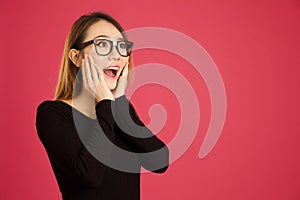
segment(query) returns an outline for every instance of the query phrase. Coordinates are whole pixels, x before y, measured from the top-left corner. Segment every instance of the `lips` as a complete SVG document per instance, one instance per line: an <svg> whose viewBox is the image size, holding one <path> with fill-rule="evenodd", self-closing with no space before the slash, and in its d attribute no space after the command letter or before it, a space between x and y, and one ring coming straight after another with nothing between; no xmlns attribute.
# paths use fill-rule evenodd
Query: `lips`
<svg viewBox="0 0 300 200"><path fill-rule="evenodd" d="M118 65L113 65L115 66L109 66L103 70L104 74L109 77L112 78L116 78L117 76L117 74L120 68Z"/></svg>

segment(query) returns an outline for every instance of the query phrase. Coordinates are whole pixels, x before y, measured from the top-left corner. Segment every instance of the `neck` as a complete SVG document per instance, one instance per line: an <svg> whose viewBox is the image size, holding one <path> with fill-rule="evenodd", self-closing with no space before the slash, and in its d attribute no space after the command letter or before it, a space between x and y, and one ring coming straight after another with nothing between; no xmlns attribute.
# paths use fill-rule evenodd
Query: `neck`
<svg viewBox="0 0 300 200"><path fill-rule="evenodd" d="M73 98L72 98L71 102L72 106L73 107L89 117L95 119L96 117L95 108L96 104L95 99L87 90L83 89L82 89L80 93L80 94Z"/></svg>

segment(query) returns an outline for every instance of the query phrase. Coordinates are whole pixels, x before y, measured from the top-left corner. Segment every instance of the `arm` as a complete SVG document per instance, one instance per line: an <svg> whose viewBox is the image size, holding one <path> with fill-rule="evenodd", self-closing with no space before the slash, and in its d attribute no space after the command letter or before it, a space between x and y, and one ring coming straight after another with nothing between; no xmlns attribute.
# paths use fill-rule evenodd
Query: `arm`
<svg viewBox="0 0 300 200"><path fill-rule="evenodd" d="M124 136L127 140L138 157L142 166L146 169L150 171L157 173L162 173L166 171L168 167L169 161L169 151L167 146L149 130L139 118L134 108L130 102L126 99L125 95L124 95L116 99L115 104L115 120L117 125L122 131Z"/></svg>
<svg viewBox="0 0 300 200"><path fill-rule="evenodd" d="M69 121L73 119L72 113L68 116L50 102L40 104L37 111L36 126L39 137L45 148L48 155L63 172L67 175L75 182L85 187L94 188L98 187L101 183L102 179L107 167L92 156L86 147L87 145L91 147L97 147L99 140L95 140L95 136L97 139L102 133L97 132L92 134L89 141L88 140L85 147L77 134L76 127ZM111 105L110 101L102 101L97 104L96 109L97 116L99 123L107 137L113 138L113 118L110 105Z"/></svg>

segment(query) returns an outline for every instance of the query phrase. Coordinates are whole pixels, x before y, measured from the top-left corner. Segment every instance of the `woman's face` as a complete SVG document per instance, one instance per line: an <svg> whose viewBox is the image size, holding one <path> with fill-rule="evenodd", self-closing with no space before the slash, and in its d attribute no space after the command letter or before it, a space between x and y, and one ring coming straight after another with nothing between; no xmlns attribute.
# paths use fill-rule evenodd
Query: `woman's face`
<svg viewBox="0 0 300 200"><path fill-rule="evenodd" d="M116 88L118 78L122 70L125 66L129 60L129 57L124 57L119 54L114 45L112 50L109 54L104 56L100 55L96 52L94 44L91 44L83 49L80 58L79 63L81 63L81 60L85 54L89 54L93 59L97 67L104 72L104 78L108 87L112 90ZM102 38L106 38L110 40L118 41L123 39L122 35L119 31L114 25L110 23L105 20L100 20L91 26L87 31L85 39L83 43L100 37ZM103 43L104 47L107 44Z"/></svg>

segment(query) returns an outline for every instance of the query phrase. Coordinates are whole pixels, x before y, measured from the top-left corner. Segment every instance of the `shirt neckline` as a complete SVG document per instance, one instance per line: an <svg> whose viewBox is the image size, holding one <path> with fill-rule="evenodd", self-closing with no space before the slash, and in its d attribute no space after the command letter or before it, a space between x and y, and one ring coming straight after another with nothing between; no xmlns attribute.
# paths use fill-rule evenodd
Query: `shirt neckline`
<svg viewBox="0 0 300 200"><path fill-rule="evenodd" d="M70 108L71 110L72 108L72 112L74 110L81 115L90 120L93 121L97 120L97 118L92 118L88 116L82 112L75 108L69 104L63 101L56 99L55 101L60 103Z"/></svg>

